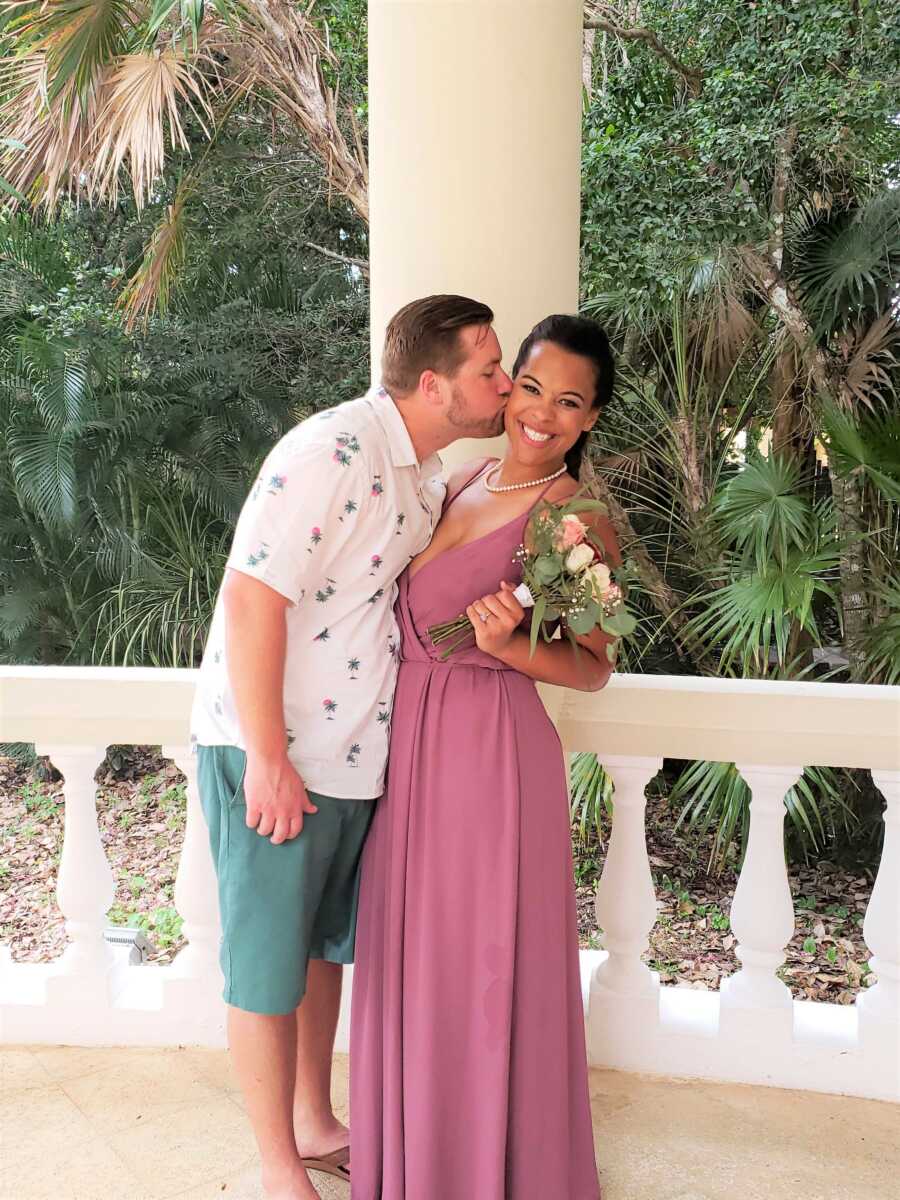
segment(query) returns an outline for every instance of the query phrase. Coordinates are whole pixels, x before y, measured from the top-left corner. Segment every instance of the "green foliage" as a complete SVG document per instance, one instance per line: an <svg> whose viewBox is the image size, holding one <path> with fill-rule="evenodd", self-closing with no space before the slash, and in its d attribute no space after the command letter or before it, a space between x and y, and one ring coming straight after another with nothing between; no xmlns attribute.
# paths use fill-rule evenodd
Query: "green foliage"
<svg viewBox="0 0 900 1200"><path fill-rule="evenodd" d="M681 62L703 73L700 95L693 95L679 75L646 45L607 39L594 56L593 98L585 117L583 156L583 218L586 297L614 291L630 314L661 302L677 288L685 261L705 258L714 247L763 242L770 234L770 207L776 146L793 129L791 180L800 197L845 196L871 187L900 156L897 85L900 43L886 32L881 7L872 0L842 6L830 0L809 0L801 5L781 0L724 0L713 7L699 0L673 5L661 0L641 4L641 20Z"/></svg>
<svg viewBox="0 0 900 1200"><path fill-rule="evenodd" d="M831 469L840 477L855 473L864 475L889 503L900 504L900 409L895 407L864 413L856 419L846 412L832 406L823 412L823 428L827 439Z"/></svg>
<svg viewBox="0 0 900 1200"><path fill-rule="evenodd" d="M865 648L869 681L890 685L900 684L900 575L895 574L875 588L875 599L879 604L881 619L866 633Z"/></svg>
<svg viewBox="0 0 900 1200"><path fill-rule="evenodd" d="M180 288L165 317L129 333L116 306L116 289L143 245L155 211L141 218L125 204L113 212L69 209L50 227L8 218L0 229L0 662L103 662L196 665L236 516L264 454L299 418L366 390L368 332L367 295L359 277L306 247L307 239L326 244L340 238L341 215L322 203L300 205L291 190L272 195L262 131L246 121L237 139L220 139L206 163L205 188L196 206ZM365 232L350 221L344 239L353 254Z"/></svg>
<svg viewBox="0 0 900 1200"><path fill-rule="evenodd" d="M599 762L596 754L589 752L571 754L569 768L570 790L570 818L572 826L577 834L581 847L585 847L594 842L602 846L604 838L604 830L608 824L612 813L612 800L613 788L612 781Z"/></svg>
<svg viewBox="0 0 900 1200"><path fill-rule="evenodd" d="M702 835L713 829L714 833L708 866L710 870L722 870L733 847L740 863L746 850L750 816L750 789L732 763L698 761L691 764L680 774L669 794L670 802L681 806L676 827L683 824ZM808 767L798 782L785 796L789 832L802 857L820 850L838 835L850 836L858 825L858 819L843 797L839 773L830 768Z"/></svg>

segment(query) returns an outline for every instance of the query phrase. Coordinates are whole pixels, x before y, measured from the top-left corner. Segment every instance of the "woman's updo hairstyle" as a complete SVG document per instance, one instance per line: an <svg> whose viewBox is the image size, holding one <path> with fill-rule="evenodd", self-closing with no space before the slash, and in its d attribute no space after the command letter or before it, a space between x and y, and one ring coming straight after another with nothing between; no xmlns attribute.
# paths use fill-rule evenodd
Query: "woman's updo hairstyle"
<svg viewBox="0 0 900 1200"><path fill-rule="evenodd" d="M536 344L547 342L587 359L593 364L595 372L595 393L590 410L605 408L612 398L615 375L614 359L606 333L597 323L587 318L564 314L556 314L547 317L534 327L521 344L513 368L514 380ZM568 473L578 480L585 446L590 432L585 430L567 453L565 460Z"/></svg>

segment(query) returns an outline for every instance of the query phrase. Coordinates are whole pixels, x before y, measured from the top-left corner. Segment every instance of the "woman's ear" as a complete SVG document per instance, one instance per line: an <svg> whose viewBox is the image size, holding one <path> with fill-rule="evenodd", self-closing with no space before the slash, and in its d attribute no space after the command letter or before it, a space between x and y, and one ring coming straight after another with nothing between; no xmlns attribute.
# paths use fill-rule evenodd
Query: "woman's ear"
<svg viewBox="0 0 900 1200"><path fill-rule="evenodd" d="M590 410L586 415L582 427L583 431L586 432L594 428L600 416L600 408L597 406Z"/></svg>

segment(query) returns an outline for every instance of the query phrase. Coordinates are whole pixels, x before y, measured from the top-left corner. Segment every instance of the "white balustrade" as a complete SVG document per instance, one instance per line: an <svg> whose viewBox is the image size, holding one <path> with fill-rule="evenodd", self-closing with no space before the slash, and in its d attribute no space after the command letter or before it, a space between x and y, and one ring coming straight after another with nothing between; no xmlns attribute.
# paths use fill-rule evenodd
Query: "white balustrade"
<svg viewBox="0 0 900 1200"><path fill-rule="evenodd" d="M889 1037L895 1054L900 1056L900 931L900 771L872 771L873 781L886 799L884 844L879 868L863 927L865 941L872 953L869 963L878 981L857 998L862 1037L878 1044L885 1036Z"/></svg>
<svg viewBox="0 0 900 1200"><path fill-rule="evenodd" d="M613 809L614 820L607 853L595 900L596 917L602 933L601 942L609 956L597 967L592 983L592 992L606 990L627 997L655 997L659 982L658 977L640 958L649 945L649 936L657 916L656 900L646 845L645 828L646 786L662 767L661 758L631 758L603 756L602 764L614 783Z"/></svg>
<svg viewBox="0 0 900 1200"><path fill-rule="evenodd" d="M616 675L597 695L541 689L566 750L595 750L615 783L612 832L595 904L605 950L581 952L591 1062L644 1072L777 1085L900 1100L900 688ZM14 963L0 946L0 1041L87 1044L224 1044L224 1017L218 956L219 929L217 896L207 835L196 787L196 764L186 744L195 672L145 669L0 667L0 741L36 742L65 776L65 837L57 892L72 943L57 961L46 964ZM869 769L887 800L884 850L864 928L878 981L850 1007L795 1000L777 976L794 923L783 845L784 796L802 772L797 763ZM642 959L657 913L645 838L645 787L667 758L736 762L751 791L749 844L730 914L741 968L717 992L661 985ZM114 886L96 822L94 771L110 743L161 745L187 777L187 822L174 895L188 943L169 966L112 964L102 933Z"/></svg>
<svg viewBox="0 0 900 1200"><path fill-rule="evenodd" d="M186 777L186 827L174 892L176 909L183 920L183 933L188 943L177 955L168 973L170 981L181 979L202 981L217 992L221 992L222 980L218 960L220 925L215 873L197 783L197 760L187 745L163 747L164 756L172 759Z"/></svg>
<svg viewBox="0 0 900 1200"><path fill-rule="evenodd" d="M729 1009L749 1010L758 1015L773 1009L782 1009L788 1033L792 1022L792 997L789 989L775 974L785 961L785 948L793 934L795 921L784 850L785 795L802 776L802 766L771 767L737 764L737 768L751 790L749 834L746 855L731 907L730 924L738 942L736 952L742 968L721 983L722 1015Z"/></svg>
<svg viewBox="0 0 900 1200"><path fill-rule="evenodd" d="M46 755L63 776L64 812L64 837L57 884L57 900L65 921L69 942L47 985L62 999L74 998L104 1007L108 1004L108 978L113 959L103 936L107 912L114 896L114 878L103 847L97 820L95 773L106 752L101 745L76 746L37 743L36 750L39 755Z"/></svg>

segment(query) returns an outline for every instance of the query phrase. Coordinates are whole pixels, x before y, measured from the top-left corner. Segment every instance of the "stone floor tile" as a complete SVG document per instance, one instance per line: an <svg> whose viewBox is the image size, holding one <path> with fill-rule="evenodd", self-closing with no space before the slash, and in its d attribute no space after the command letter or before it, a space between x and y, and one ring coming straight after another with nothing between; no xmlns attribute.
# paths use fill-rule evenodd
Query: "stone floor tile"
<svg viewBox="0 0 900 1200"><path fill-rule="evenodd" d="M59 1085L92 1123L96 1131L108 1135L135 1128L138 1122L151 1122L181 1108L199 1105L219 1098L223 1091L201 1075L195 1063L185 1056L158 1051L156 1058L131 1059L126 1065L108 1066L81 1076L63 1079Z"/></svg>
<svg viewBox="0 0 900 1200"><path fill-rule="evenodd" d="M214 1098L186 1108L182 1107L152 1121L142 1122L128 1131L121 1131L111 1136L110 1143L154 1200L166 1200L183 1192L237 1172L249 1166L255 1157L255 1143L246 1117L226 1095L220 1094Z"/></svg>
<svg viewBox="0 0 900 1200"><path fill-rule="evenodd" d="M54 1080L64 1080L113 1067L126 1072L130 1064L148 1060L158 1064L163 1058L180 1053L176 1048L132 1047L81 1047L59 1046L33 1046L32 1050L36 1058Z"/></svg>
<svg viewBox="0 0 900 1200"><path fill-rule="evenodd" d="M105 1138L95 1138L80 1141L66 1149L57 1148L52 1137L42 1146L40 1152L8 1169L0 1169L0 1200L150 1200L139 1180L132 1175L121 1158L109 1147Z"/></svg>
<svg viewBox="0 0 900 1200"><path fill-rule="evenodd" d="M46 1087L52 1083L52 1079L30 1049L14 1047L12 1048L0 1048L0 1093L16 1092L35 1087Z"/></svg>
<svg viewBox="0 0 900 1200"><path fill-rule="evenodd" d="M81 1111L56 1085L0 1094L0 1129L2 1133L2 1153L0 1157L0 1167L8 1171L19 1168L22 1163L40 1163L49 1149L62 1154L76 1154L80 1146L93 1138L95 1132Z"/></svg>

